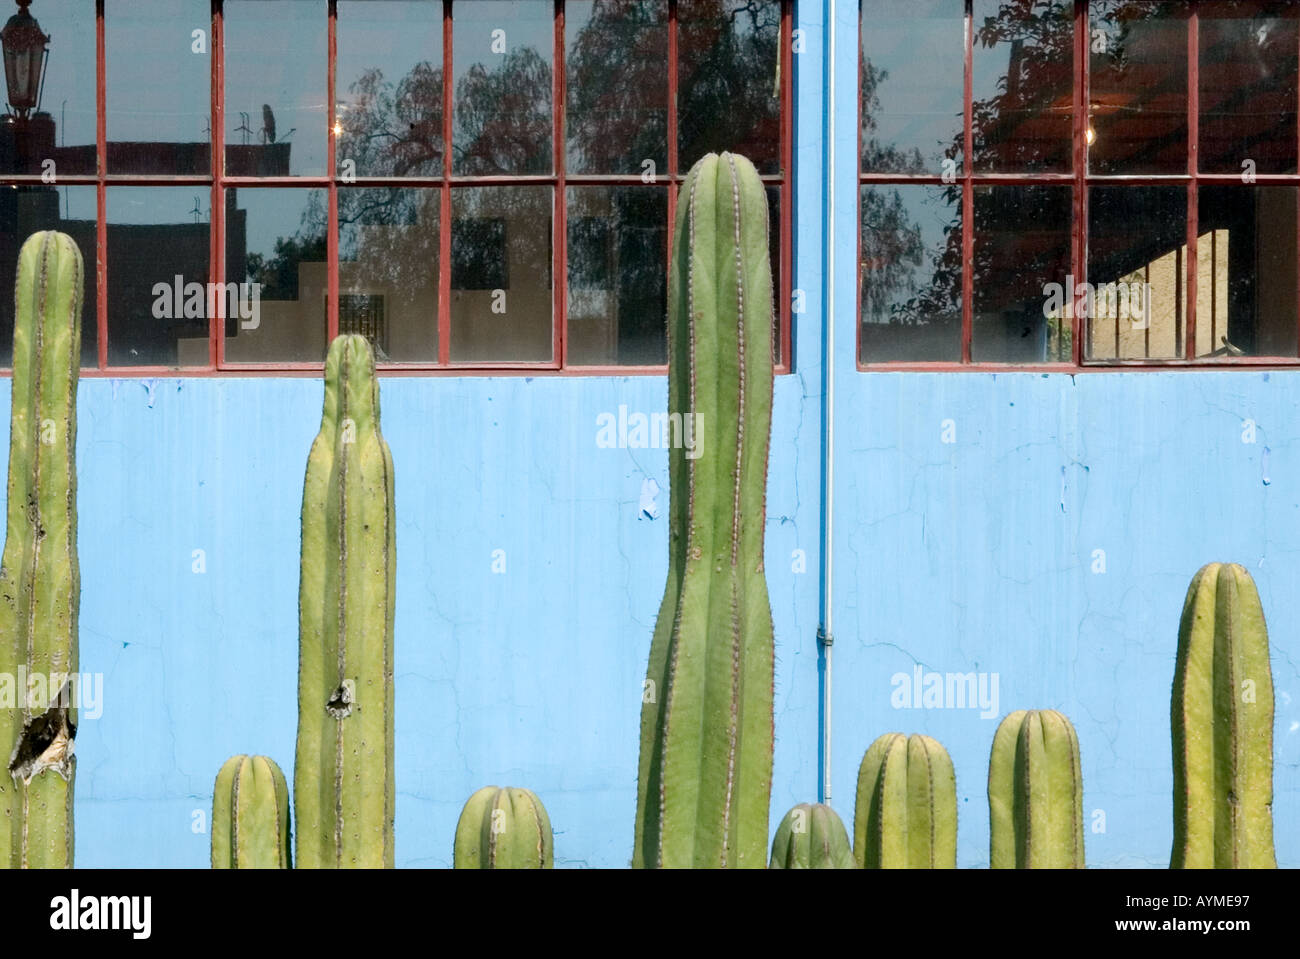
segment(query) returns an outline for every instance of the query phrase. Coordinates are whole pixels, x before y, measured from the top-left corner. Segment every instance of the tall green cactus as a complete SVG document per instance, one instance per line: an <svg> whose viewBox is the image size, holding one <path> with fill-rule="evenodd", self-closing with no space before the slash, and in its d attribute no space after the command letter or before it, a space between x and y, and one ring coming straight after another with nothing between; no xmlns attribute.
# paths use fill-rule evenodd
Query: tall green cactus
<svg viewBox="0 0 1300 959"><path fill-rule="evenodd" d="M1259 597L1251 576L1241 565L1212 563L1200 568L1190 584L1181 618L1171 707L1174 773L1174 837L1170 868L1276 868L1272 816L1272 767L1273 693L1267 630Z"/></svg>
<svg viewBox="0 0 1300 959"><path fill-rule="evenodd" d="M854 855L859 868L955 868L957 812L954 767L943 745L928 736L891 733L879 737L867 750L860 766L855 806Z"/></svg>
<svg viewBox="0 0 1300 959"><path fill-rule="evenodd" d="M669 574L651 646L642 710L634 867L763 867L766 859L773 742L773 627L763 567L766 474L772 403L772 284L768 248L768 208L763 184L747 159L726 153L703 157L687 174L677 207L669 285L669 421L693 425L693 442L673 442L669 457L671 486Z"/></svg>
<svg viewBox="0 0 1300 959"><path fill-rule="evenodd" d="M788 812L779 825L773 842L769 869L850 869L856 867L846 828L838 815L826 804L798 804Z"/></svg>
<svg viewBox="0 0 1300 959"><path fill-rule="evenodd" d="M0 862L12 867L72 867L76 713L73 692L78 656L79 572L76 541L76 398L80 359L84 271L81 253L71 237L49 230L29 237L18 254L6 538L0 568L0 670L26 680L27 689L18 689L16 707L0 709L0 738L10 758L9 775L0 774Z"/></svg>
<svg viewBox="0 0 1300 959"><path fill-rule="evenodd" d="M553 869L553 836L549 817L542 803L534 793L524 788L490 786L477 790L465 804L456 829L453 866L458 869Z"/></svg>
<svg viewBox="0 0 1300 959"><path fill-rule="evenodd" d="M213 869L291 868L289 794L285 778L279 766L268 757L239 755L228 759L219 772L215 783L212 819L211 864Z"/></svg>
<svg viewBox="0 0 1300 959"><path fill-rule="evenodd" d="M393 648L395 545L393 462L380 430L379 392L371 347L362 335L343 335L331 343L325 367L325 399L320 431L310 449L303 496L301 553L299 715L294 781L297 864L304 868L394 866Z"/></svg>
<svg viewBox="0 0 1300 959"><path fill-rule="evenodd" d="M1081 757L1076 732L1067 717L1054 710L1021 710L1008 715L997 728L991 755L988 790L990 810L990 864L992 868L1084 868Z"/></svg>

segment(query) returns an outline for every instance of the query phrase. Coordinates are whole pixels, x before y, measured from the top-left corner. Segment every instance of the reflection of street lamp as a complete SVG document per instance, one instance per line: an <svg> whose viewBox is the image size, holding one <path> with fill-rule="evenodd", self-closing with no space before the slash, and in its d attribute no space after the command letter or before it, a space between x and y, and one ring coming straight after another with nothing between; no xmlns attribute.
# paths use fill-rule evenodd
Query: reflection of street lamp
<svg viewBox="0 0 1300 959"><path fill-rule="evenodd" d="M26 9L31 0L16 0L20 10L8 20L0 34L0 42L2 46L9 107L23 120L39 105L50 36L44 34L36 21Z"/></svg>

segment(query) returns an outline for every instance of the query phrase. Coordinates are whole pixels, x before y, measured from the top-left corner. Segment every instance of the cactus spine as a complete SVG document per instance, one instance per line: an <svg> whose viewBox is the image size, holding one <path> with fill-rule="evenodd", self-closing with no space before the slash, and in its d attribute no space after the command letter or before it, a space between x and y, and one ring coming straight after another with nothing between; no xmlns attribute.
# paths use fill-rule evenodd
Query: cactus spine
<svg viewBox="0 0 1300 959"><path fill-rule="evenodd" d="M772 282L768 253L768 209L764 188L750 162L739 155L707 155L693 166L682 186L676 216L669 284L669 417L696 431L691 451L675 442L669 456L671 490L669 575L651 646L642 711L634 867L763 867L766 859L773 742L773 627L763 567L766 474L772 399Z"/></svg>
<svg viewBox="0 0 1300 959"><path fill-rule="evenodd" d="M362 335L343 335L332 342L325 365L325 396L321 427L309 454L303 497L300 597L299 721L295 765L296 860L301 868L394 866L393 646L395 538L393 460L380 432L379 392L370 345Z"/></svg>
<svg viewBox="0 0 1300 959"><path fill-rule="evenodd" d="M853 869L855 864L846 828L838 815L826 804L798 804L788 812L779 825L773 843L769 869Z"/></svg>
<svg viewBox="0 0 1300 959"><path fill-rule="evenodd" d="M1174 837L1170 868L1276 868L1271 811L1273 695L1267 631L1258 592L1249 573L1241 565L1212 563L1200 568L1190 584L1181 619L1171 707L1174 773Z"/></svg>
<svg viewBox="0 0 1300 959"><path fill-rule="evenodd" d="M879 737L867 750L860 766L855 807L854 853L857 866L868 868L955 868L957 811L954 769L947 751L935 740L927 736L892 733Z"/></svg>
<svg viewBox="0 0 1300 959"><path fill-rule="evenodd" d="M988 791L990 810L990 864L992 868L1084 868L1081 764L1078 742L1074 728L1065 716L1054 710L1021 710L1008 715L999 726L994 739L990 765Z"/></svg>
<svg viewBox="0 0 1300 959"><path fill-rule="evenodd" d="M553 837L549 818L543 805L536 795L527 789L489 786L476 791L465 804L457 826L454 848L454 869L553 869Z"/></svg>
<svg viewBox="0 0 1300 959"><path fill-rule="evenodd" d="M14 708L0 709L4 743L9 752L9 775L0 774L0 841L4 864L13 867L72 867L76 716L72 685L78 666L79 571L76 544L76 396L79 373L84 272L81 254L71 237L50 230L31 235L19 252L16 291L6 540L0 567L0 669L28 680Z"/></svg>
<svg viewBox="0 0 1300 959"><path fill-rule="evenodd" d="M215 782L212 821L211 868L291 868L289 801L288 787L280 767L268 757L240 755L230 758L222 767Z"/></svg>

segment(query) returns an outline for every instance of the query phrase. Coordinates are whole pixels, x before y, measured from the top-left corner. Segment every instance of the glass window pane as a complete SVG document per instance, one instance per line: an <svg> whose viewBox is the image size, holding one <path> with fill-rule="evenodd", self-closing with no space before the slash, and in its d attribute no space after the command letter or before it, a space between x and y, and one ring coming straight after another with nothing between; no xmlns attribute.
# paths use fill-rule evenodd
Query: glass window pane
<svg viewBox="0 0 1300 959"><path fill-rule="evenodd" d="M12 363L15 304L12 292L16 277L18 253L22 245L32 234L44 230L58 230L72 237L81 251L84 269L81 364L84 368L97 366L96 265L96 192L94 186L69 186L57 187L38 186L0 189L0 274L9 293L0 297L0 366L8 368Z"/></svg>
<svg viewBox="0 0 1300 959"><path fill-rule="evenodd" d="M488 3L461 3L453 6L454 88L453 173L469 175L510 174L544 174L552 171L552 69L554 42L553 4L547 0L502 0Z"/></svg>
<svg viewBox="0 0 1300 959"><path fill-rule="evenodd" d="M1294 3L1224 1L1199 3L1199 101L1200 169L1207 172L1242 173L1244 163L1252 160L1257 173L1289 173L1297 170L1297 88L1298 12Z"/></svg>
<svg viewBox="0 0 1300 959"><path fill-rule="evenodd" d="M208 293L210 248L209 194L204 187L109 187L107 193L108 362L114 366L167 366L207 364L209 335Z"/></svg>
<svg viewBox="0 0 1300 959"><path fill-rule="evenodd" d="M379 362L436 362L438 357L439 233L439 191L435 189L339 189L339 247L340 331L367 334Z"/></svg>
<svg viewBox="0 0 1300 959"><path fill-rule="evenodd" d="M1176 3L1148 5L1125 0L1092 0L1089 8L1090 48L1089 171L1098 174L1181 174L1187 172L1187 31L1186 8Z"/></svg>
<svg viewBox="0 0 1300 959"><path fill-rule="evenodd" d="M678 167L683 172L708 152L734 151L748 157L761 174L780 173L780 82L779 67L780 3L776 0L680 0L678 7L678 57L679 69L678 110Z"/></svg>
<svg viewBox="0 0 1300 959"><path fill-rule="evenodd" d="M773 362L779 365L785 361L782 338L783 317L789 317L789 294L782 291L780 267L782 255L781 234L781 195L779 186L770 185L766 187L769 210L769 253L773 290Z"/></svg>
<svg viewBox="0 0 1300 959"><path fill-rule="evenodd" d="M107 170L115 174L206 174L210 172L211 67L209 54L211 22L210 5L204 0L107 0L105 9ZM51 43L51 59L63 55L55 53L57 39ZM93 30L93 15L83 12ZM194 30L202 31L200 40L193 36ZM89 63L94 69L93 51Z"/></svg>
<svg viewBox="0 0 1300 959"><path fill-rule="evenodd" d="M572 365L658 365L666 362L667 194L663 188L590 186L569 188L567 215L568 252L567 325L568 359Z"/></svg>
<svg viewBox="0 0 1300 959"><path fill-rule="evenodd" d="M224 6L226 174L231 176L324 175L326 168L327 133L328 21L326 5L315 0L228 0Z"/></svg>
<svg viewBox="0 0 1300 959"><path fill-rule="evenodd" d="M341 174L350 169L357 176L441 176L443 171L442 4L433 0L341 0L338 5L337 41L336 104L339 130L336 140L336 160Z"/></svg>
<svg viewBox="0 0 1300 959"><path fill-rule="evenodd" d="M979 186L974 193L974 261L971 278L973 311L972 358L975 362L1007 362L1036 363L1069 362L1072 357L1072 333L1068 309L1053 309L1048 298L1052 283L1061 286L1062 299L1071 271L1071 186Z"/></svg>
<svg viewBox="0 0 1300 959"><path fill-rule="evenodd" d="M450 354L452 362L548 362L553 358L552 319L552 187L513 186L509 187L459 188L452 191L451 249Z"/></svg>
<svg viewBox="0 0 1300 959"><path fill-rule="evenodd" d="M974 0L973 105L973 134L974 170L981 172L1068 172L1071 168L1073 94L1073 4L1067 0L1046 0L1040 3L1008 3L1003 0Z"/></svg>
<svg viewBox="0 0 1300 959"><path fill-rule="evenodd" d="M961 188L957 186L892 185L862 187L860 193L861 238L859 359L864 363L900 361L961 361Z"/></svg>
<svg viewBox="0 0 1300 959"><path fill-rule="evenodd" d="M566 114L568 172L593 174L666 173L667 167L668 32L666 0L627 0L618 4L593 0L570 0L565 6L567 110Z"/></svg>
<svg viewBox="0 0 1300 959"><path fill-rule="evenodd" d="M45 161L54 160L54 174L94 174L96 170L96 44L94 15L86 16L85 5L64 0L60 3L45 3L31 13L43 34L49 37L43 77L43 91L38 83L39 100L26 118L15 117L12 103L0 121L0 173L40 174L46 170Z"/></svg>
<svg viewBox="0 0 1300 959"><path fill-rule="evenodd" d="M327 347L327 195L325 190L242 188L227 191L225 271L228 282L248 283L255 297L237 320L229 312L224 326L226 362L236 363L322 362Z"/></svg>
<svg viewBox="0 0 1300 959"><path fill-rule="evenodd" d="M1181 358L1184 354L1186 306L1187 210L1185 186L1092 187L1089 194L1088 281L1086 308L1084 354L1087 359Z"/></svg>
<svg viewBox="0 0 1300 959"><path fill-rule="evenodd" d="M963 81L964 9L960 0L868 0L863 6L861 24L862 59L860 72L862 168L864 172L915 172L942 173L944 158L955 160L954 172L960 169L963 140Z"/></svg>
<svg viewBox="0 0 1300 959"><path fill-rule="evenodd" d="M1199 191L1197 271L1196 350L1197 356L1297 356L1297 203L1300 191L1293 187L1202 186Z"/></svg>

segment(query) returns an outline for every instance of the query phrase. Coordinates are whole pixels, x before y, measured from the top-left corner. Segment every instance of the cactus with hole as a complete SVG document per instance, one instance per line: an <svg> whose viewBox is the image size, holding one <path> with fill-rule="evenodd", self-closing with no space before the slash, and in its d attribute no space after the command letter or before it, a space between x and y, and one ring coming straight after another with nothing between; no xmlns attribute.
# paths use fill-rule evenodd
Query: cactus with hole
<svg viewBox="0 0 1300 959"><path fill-rule="evenodd" d="M992 868L1083 868L1085 864L1080 753L1076 732L1067 717L1054 710L1021 710L1006 716L996 731L990 762L988 789L990 812L990 864Z"/></svg>
<svg viewBox="0 0 1300 959"><path fill-rule="evenodd" d="M289 794L286 780L279 766L268 757L239 755L229 758L219 771L214 788L211 845L211 866L217 869L291 868Z"/></svg>
<svg viewBox="0 0 1300 959"><path fill-rule="evenodd" d="M14 707L0 709L0 738L9 757L9 772L0 776L0 855L9 867L72 867L74 844L73 811L80 582L76 538L76 398L80 363L84 268L81 253L69 235L48 231L32 234L19 251L16 287L6 536L0 572L0 671L27 679L27 689L18 689Z"/></svg>
<svg viewBox="0 0 1300 959"><path fill-rule="evenodd" d="M856 867L847 831L840 817L827 804L805 804L794 806L782 820L774 837L769 868L774 869L850 869Z"/></svg>
<svg viewBox="0 0 1300 959"><path fill-rule="evenodd" d="M669 284L669 425L682 427L670 450L669 574L651 645L642 709L634 867L765 867L773 746L773 628L763 565L766 478L773 384L773 300L768 241L768 208L764 186L744 156L708 154L692 167L681 187L675 218Z"/></svg>
<svg viewBox="0 0 1300 959"><path fill-rule="evenodd" d="M394 727L393 648L395 553L393 461L380 431L379 390L370 343L360 335L342 335L331 343L325 366L324 406L320 430L309 453L303 494L300 596L299 715L294 777L295 860L300 868L394 867Z"/></svg>
<svg viewBox="0 0 1300 959"><path fill-rule="evenodd" d="M1171 709L1174 774L1174 837L1170 868L1276 868L1272 816L1272 765L1273 693L1267 629L1258 593L1250 575L1241 565L1212 563L1201 568L1190 583L1181 617Z"/></svg>
<svg viewBox="0 0 1300 959"><path fill-rule="evenodd" d="M868 868L955 868L957 815L954 767L943 745L928 736L891 733L880 737L867 749L859 769L854 822L854 853L857 866Z"/></svg>
<svg viewBox="0 0 1300 959"><path fill-rule="evenodd" d="M553 837L549 817L542 803L534 793L524 788L489 786L476 791L465 804L457 826L454 847L454 869L553 869Z"/></svg>

